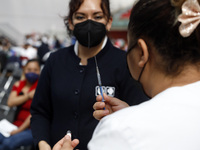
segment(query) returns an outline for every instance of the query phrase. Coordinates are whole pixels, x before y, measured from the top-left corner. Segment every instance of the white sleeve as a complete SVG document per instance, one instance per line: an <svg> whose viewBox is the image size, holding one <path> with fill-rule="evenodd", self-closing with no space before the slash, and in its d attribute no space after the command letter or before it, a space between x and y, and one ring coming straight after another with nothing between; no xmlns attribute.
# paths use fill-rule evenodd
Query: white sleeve
<svg viewBox="0 0 200 150"><path fill-rule="evenodd" d="M119 150L130 149L131 145L129 143L125 134L127 134L126 133L122 131L120 125L119 127L119 122L121 121L116 121L116 118L112 118L111 120L110 116L108 117L103 118L98 125L95 130L92 138L88 145L88 149L91 150Z"/></svg>

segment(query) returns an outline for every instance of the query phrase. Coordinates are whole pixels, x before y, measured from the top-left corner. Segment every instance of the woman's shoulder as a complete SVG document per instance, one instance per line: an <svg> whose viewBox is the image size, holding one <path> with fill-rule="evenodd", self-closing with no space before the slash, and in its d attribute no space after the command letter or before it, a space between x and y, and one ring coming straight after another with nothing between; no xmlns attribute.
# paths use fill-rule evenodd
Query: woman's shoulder
<svg viewBox="0 0 200 150"><path fill-rule="evenodd" d="M54 52L53 51L51 55L57 56L65 54L70 52L74 50L74 45L70 45L72 46L61 48L59 49Z"/></svg>
<svg viewBox="0 0 200 150"><path fill-rule="evenodd" d="M110 40L108 40L107 45L109 46L112 53L120 55L124 55L125 56L126 55L126 51L123 50L118 48L119 47L114 46Z"/></svg>
<svg viewBox="0 0 200 150"><path fill-rule="evenodd" d="M14 84L15 87L19 87L21 84L25 84L26 81L24 80L18 80L20 81L16 81Z"/></svg>
<svg viewBox="0 0 200 150"><path fill-rule="evenodd" d="M109 52L110 50L110 55L114 58L118 60L120 59L125 60L126 60L126 52L125 51L118 48L113 45L109 47L111 48L110 49Z"/></svg>
<svg viewBox="0 0 200 150"><path fill-rule="evenodd" d="M48 59L49 63L50 62L54 61L53 62L56 60L59 60L63 58L67 59L65 58L67 57L71 57L72 54L73 56L74 46L75 45L70 45L72 46L62 48L57 50L56 51L51 53Z"/></svg>
<svg viewBox="0 0 200 150"><path fill-rule="evenodd" d="M14 84L14 86L18 87L20 83L20 81L16 81Z"/></svg>
<svg viewBox="0 0 200 150"><path fill-rule="evenodd" d="M123 63L121 62L126 63L126 52L125 51L118 48L114 46L110 49L109 57L113 58L110 60L112 60L116 63L122 64L120 63Z"/></svg>

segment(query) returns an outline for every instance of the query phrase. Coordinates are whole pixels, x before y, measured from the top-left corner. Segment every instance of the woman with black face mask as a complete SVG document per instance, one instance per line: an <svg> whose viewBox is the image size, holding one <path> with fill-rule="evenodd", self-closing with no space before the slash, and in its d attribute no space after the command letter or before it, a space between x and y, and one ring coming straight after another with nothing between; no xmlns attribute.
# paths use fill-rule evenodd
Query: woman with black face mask
<svg viewBox="0 0 200 150"><path fill-rule="evenodd" d="M0 132L0 150L15 150L21 146L25 146L32 145L33 143L33 139L32 134L30 128L30 120L31 116L30 113L30 109L32 101L38 81L39 76L40 72L40 65L38 60L36 59L32 59L27 62L23 69L23 72L25 76L23 79L14 83L12 90L8 98L7 104L10 108L16 106L17 108L17 112L16 110L15 115L13 123L17 128L9 133L8 134L10 135L2 134Z"/></svg>
<svg viewBox="0 0 200 150"><path fill-rule="evenodd" d="M31 121L31 127L37 149L43 149L50 150L53 145L65 135L68 130L71 130L72 134L72 138L79 138L81 142L76 149L86 150L88 141L90 140L93 132L98 122L93 116L93 105L96 100L96 96L105 93L110 96L126 100L128 104L132 105L140 103L146 99L143 93L137 85L131 78L128 71L126 61L126 54L125 52L114 47L110 41L106 34L111 28L112 20L109 5L109 0L71 0L69 4L69 13L65 20L67 27L71 33L77 38L76 44L69 47L61 49L51 55L46 63L41 75L31 109L32 118Z"/></svg>

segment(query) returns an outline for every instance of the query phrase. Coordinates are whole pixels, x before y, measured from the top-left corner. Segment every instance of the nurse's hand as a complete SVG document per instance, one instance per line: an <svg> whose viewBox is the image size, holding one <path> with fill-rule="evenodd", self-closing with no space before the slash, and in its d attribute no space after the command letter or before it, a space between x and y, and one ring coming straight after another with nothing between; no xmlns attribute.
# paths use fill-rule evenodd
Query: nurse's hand
<svg viewBox="0 0 200 150"><path fill-rule="evenodd" d="M93 106L93 107L95 111L93 113L94 118L98 120L102 119L103 117L113 113L114 112L115 112L124 108L129 107L129 105L125 102L119 99L113 97L107 96L104 92L104 98L105 102L102 102L102 96L100 95L98 95L96 99L97 99L97 101Z"/></svg>
<svg viewBox="0 0 200 150"><path fill-rule="evenodd" d="M69 135L67 135L59 141L54 145L53 150L72 150L79 144L79 140L78 139L74 139L72 142L71 139Z"/></svg>

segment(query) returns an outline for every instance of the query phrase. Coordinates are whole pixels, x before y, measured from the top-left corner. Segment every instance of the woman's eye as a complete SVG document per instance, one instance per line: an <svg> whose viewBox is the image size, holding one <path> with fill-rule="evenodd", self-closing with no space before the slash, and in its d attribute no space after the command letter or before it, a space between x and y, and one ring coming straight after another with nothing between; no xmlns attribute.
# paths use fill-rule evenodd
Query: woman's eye
<svg viewBox="0 0 200 150"><path fill-rule="evenodd" d="M84 19L84 16L76 16L75 18L78 20L80 20Z"/></svg>
<svg viewBox="0 0 200 150"><path fill-rule="evenodd" d="M102 19L104 17L102 16L95 16L95 19L98 20Z"/></svg>

